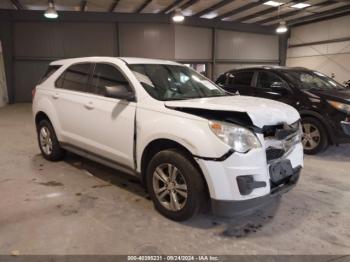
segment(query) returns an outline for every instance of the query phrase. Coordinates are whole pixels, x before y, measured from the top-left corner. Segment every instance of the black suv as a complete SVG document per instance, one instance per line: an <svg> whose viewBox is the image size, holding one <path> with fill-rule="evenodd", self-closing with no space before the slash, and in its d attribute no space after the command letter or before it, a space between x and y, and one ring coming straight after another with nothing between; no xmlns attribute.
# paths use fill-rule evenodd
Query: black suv
<svg viewBox="0 0 350 262"><path fill-rule="evenodd" d="M328 145L344 143L350 142L350 89L343 86L332 79L321 73L304 68L268 67L256 67L229 71L218 78L216 83L230 93L238 93L242 95L261 97L280 101L288 104L296 108L299 112L302 118L303 130L303 142L305 153L310 154L316 154L326 149Z"/></svg>

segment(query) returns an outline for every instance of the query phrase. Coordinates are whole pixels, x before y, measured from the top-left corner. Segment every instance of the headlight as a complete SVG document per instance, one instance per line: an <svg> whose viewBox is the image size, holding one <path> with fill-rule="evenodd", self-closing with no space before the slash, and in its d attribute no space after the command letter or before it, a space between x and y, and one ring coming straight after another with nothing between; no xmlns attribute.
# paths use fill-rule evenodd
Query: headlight
<svg viewBox="0 0 350 262"><path fill-rule="evenodd" d="M261 144L260 142L254 133L247 129L237 125L224 122L214 121L209 121L210 128L218 138L228 145L234 150L241 153L245 153L255 148L260 148Z"/></svg>
<svg viewBox="0 0 350 262"><path fill-rule="evenodd" d="M348 114L350 114L350 105L335 101L327 100L330 105L331 105L338 110Z"/></svg>

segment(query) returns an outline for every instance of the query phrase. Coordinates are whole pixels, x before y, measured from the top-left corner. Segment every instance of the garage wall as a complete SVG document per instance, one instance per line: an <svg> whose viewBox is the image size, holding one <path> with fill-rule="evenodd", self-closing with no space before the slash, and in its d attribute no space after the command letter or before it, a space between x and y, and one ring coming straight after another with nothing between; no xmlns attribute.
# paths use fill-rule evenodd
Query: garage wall
<svg viewBox="0 0 350 262"><path fill-rule="evenodd" d="M13 32L14 42L14 96L16 102L26 102L31 101L31 91L46 70L49 63L53 60L69 57L88 56L96 55L101 56L112 56L116 54L117 42L115 25L112 23L59 23L19 22L14 24Z"/></svg>
<svg viewBox="0 0 350 262"><path fill-rule="evenodd" d="M0 40L5 39L7 53L5 59L7 73L6 71L10 102L31 102L31 91L44 73L49 63L54 60L66 58L86 56L127 56L175 60L188 63L203 63L207 65L209 75L215 80L221 73L234 68L258 64L279 64L279 54L278 37L274 35L247 33L225 30L221 30L200 26L177 25L166 23L140 23L129 21L117 22L113 21L99 22L88 21L84 22L78 21L48 21L43 19L39 21L26 21L21 19L12 23L0 21Z"/></svg>
<svg viewBox="0 0 350 262"><path fill-rule="evenodd" d="M174 59L174 26L167 24L159 24L151 23L147 24L129 23L119 23L120 51L120 56L128 56L149 58L168 59Z"/></svg>
<svg viewBox="0 0 350 262"><path fill-rule="evenodd" d="M292 28L287 55L287 66L299 66L317 70L325 74L330 76L334 75L336 80L341 83L350 79L350 16L345 16L334 19L323 21L317 23L300 26L301 27Z"/></svg>
<svg viewBox="0 0 350 262"><path fill-rule="evenodd" d="M215 76L217 77L221 74L231 69L246 67L257 65L279 65L279 38L275 35L265 35L248 33L236 32L225 30L217 30L216 39L216 54L217 64L215 68Z"/></svg>

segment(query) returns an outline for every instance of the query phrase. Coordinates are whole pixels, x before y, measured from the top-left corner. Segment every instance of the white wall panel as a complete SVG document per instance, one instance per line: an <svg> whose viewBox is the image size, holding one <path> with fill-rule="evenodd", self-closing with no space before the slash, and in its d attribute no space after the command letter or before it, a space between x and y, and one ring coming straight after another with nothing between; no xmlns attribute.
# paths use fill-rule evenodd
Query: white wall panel
<svg viewBox="0 0 350 262"><path fill-rule="evenodd" d="M212 31L211 29L195 27L181 26L175 26L175 59L179 59L192 60L201 59L210 60L212 57Z"/></svg>
<svg viewBox="0 0 350 262"><path fill-rule="evenodd" d="M237 32L222 30L218 30L217 35L217 44L216 49L217 55L217 59L237 59L241 60L245 59L250 60L279 60L279 48L278 37L273 35L266 35L246 33Z"/></svg>
<svg viewBox="0 0 350 262"><path fill-rule="evenodd" d="M309 45L289 48L287 52L287 65L289 66L304 67L319 71L329 76L334 75L336 80L341 83L350 79L350 41L340 41L342 42L337 42L314 45ZM350 37L350 15L338 18L328 20L293 28L291 32L290 44L301 44L339 39Z"/></svg>
<svg viewBox="0 0 350 262"><path fill-rule="evenodd" d="M350 37L350 16L345 16L339 18L318 22L319 23L308 24L304 26L297 27L292 29L291 33L290 44L292 45L297 44L314 42L347 37Z"/></svg>

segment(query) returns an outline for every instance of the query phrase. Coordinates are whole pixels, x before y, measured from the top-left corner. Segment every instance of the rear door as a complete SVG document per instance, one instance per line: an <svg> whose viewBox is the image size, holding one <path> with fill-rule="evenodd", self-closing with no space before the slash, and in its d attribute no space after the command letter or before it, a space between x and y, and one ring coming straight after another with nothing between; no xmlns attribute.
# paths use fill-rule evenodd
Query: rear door
<svg viewBox="0 0 350 262"><path fill-rule="evenodd" d="M58 116L63 142L83 148L86 145L87 127L91 121L84 113L89 105L89 93L90 89L89 84L90 77L93 67L93 63L77 63L79 64L74 64L68 67L55 82L55 89L52 98L53 103Z"/></svg>
<svg viewBox="0 0 350 262"><path fill-rule="evenodd" d="M226 73L225 78L225 82L221 86L227 91L231 93L238 93L242 95L254 96L253 95L253 91L252 82L253 84L254 71L245 70L243 71L233 71Z"/></svg>
<svg viewBox="0 0 350 262"><path fill-rule="evenodd" d="M254 95L258 97L266 98L290 104L294 103L293 102L293 98L292 91L287 82L275 73L276 72L264 70L258 70L257 73L257 78L254 90Z"/></svg>

